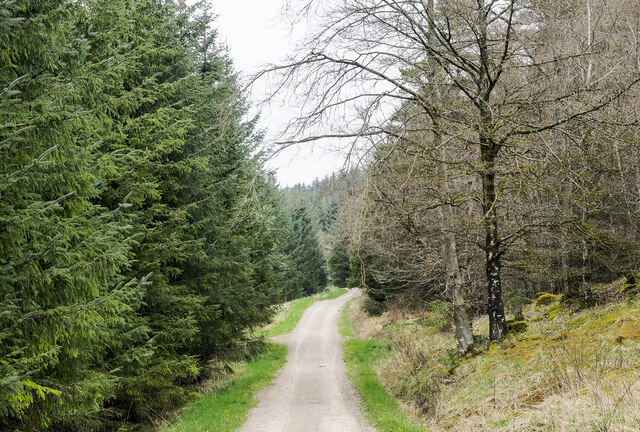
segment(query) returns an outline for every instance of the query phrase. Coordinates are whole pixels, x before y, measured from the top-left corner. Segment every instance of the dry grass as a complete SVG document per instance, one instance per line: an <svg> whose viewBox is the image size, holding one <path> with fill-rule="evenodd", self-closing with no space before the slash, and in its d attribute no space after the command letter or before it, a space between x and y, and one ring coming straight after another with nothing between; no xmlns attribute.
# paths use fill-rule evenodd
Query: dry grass
<svg viewBox="0 0 640 432"><path fill-rule="evenodd" d="M424 308L411 311L393 306L380 317L369 317L356 306L352 318L359 338L388 338L394 351L378 369L380 380L428 430L437 431L640 431L640 300L623 301L579 312L572 311L556 302L538 306L532 304L525 308L525 316L531 325L526 332L509 338L476 357L461 359L455 355L455 342L444 311ZM486 334L488 325L486 318L474 321L475 334Z"/></svg>

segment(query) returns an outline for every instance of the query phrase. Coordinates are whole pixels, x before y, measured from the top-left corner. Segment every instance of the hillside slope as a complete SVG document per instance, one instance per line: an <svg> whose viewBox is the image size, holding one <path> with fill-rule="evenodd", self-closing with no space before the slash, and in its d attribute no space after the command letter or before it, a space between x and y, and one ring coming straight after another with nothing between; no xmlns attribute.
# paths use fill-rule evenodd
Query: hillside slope
<svg viewBox="0 0 640 432"><path fill-rule="evenodd" d="M383 384L428 431L640 431L640 413L637 409L640 399L640 302L637 296L585 310L574 310L555 296L544 295L524 308L525 323L499 345L495 344L475 357L458 358L446 305L433 303L409 313L406 308L392 307L380 317L370 317L362 310L362 299L351 305L351 316L356 336L362 339L387 339L391 347L389 355L376 369ZM486 318L474 320L474 334L486 334L488 322Z"/></svg>

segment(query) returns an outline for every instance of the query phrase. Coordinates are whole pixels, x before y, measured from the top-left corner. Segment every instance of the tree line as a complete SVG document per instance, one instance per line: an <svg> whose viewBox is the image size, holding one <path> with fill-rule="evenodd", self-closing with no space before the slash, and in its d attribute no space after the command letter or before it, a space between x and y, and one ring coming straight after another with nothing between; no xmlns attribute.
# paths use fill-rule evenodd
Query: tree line
<svg viewBox="0 0 640 432"><path fill-rule="evenodd" d="M315 231L308 228L305 212L289 204L254 153L261 139L253 120L246 120L247 104L226 51L218 45L209 8L158 0L128 1L16 0L1 4L0 8L0 430L41 431L133 430L152 422L193 396L192 385L208 376L207 360L221 356L245 338L249 329L268 322L278 302L323 290L326 280L309 277L307 256L317 257L313 264L323 269L324 260Z"/></svg>
<svg viewBox="0 0 640 432"><path fill-rule="evenodd" d="M336 4L324 2L299 2L298 14L320 11L323 20L288 63L272 67L256 78L271 77L295 99L304 100L300 115L283 134L281 146L330 139L350 143L352 156L360 154L363 168L352 180L359 186L348 207L351 216L345 230L350 245L354 283L365 287L379 312L386 301L400 295L445 299L450 304L460 354L472 351L478 335L473 334L470 317L486 313L490 320L488 341L500 341L508 332L507 314L541 291L563 293L566 300L583 306L599 302L598 284L626 276L632 283L638 270L639 246L638 104L640 7L636 1L440 0L349 0Z"/></svg>
<svg viewBox="0 0 640 432"><path fill-rule="evenodd" d="M326 258L326 273L323 277L333 285L339 287L347 287L351 274L351 267L349 255L349 235L347 231L349 208L348 203L353 192L352 179L357 176L356 171L348 173L333 173L321 180L317 179L310 185L304 185L298 184L284 189L283 191L293 205L305 208L309 214L311 221L319 235L319 242ZM317 264L313 268L320 268Z"/></svg>

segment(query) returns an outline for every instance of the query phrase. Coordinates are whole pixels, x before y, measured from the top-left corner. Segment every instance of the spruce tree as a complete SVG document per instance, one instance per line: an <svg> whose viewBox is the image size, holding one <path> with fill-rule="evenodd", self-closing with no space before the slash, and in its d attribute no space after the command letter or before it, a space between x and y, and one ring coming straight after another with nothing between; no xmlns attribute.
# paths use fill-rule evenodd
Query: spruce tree
<svg viewBox="0 0 640 432"><path fill-rule="evenodd" d="M305 295L315 294L325 288L327 284L326 262L321 248L319 239L318 228L313 224L312 219L308 216L306 207L300 206L292 211L293 230L293 235L289 252L296 267L298 279L296 280L296 284L301 287L302 291Z"/></svg>
<svg viewBox="0 0 640 432"><path fill-rule="evenodd" d="M83 5L65 0L9 2L1 18L0 45L2 49L0 119L0 251L0 428L42 430L52 425L65 430L88 429L109 415L101 410L105 401L113 397L117 385L115 375L101 366L111 346L131 320L144 292L144 284L124 275L131 258L131 239L128 226L119 222L116 209L109 210L95 204L101 157L94 151L100 144L100 119L95 115L91 92L98 80L87 65L88 43L78 28L85 12Z"/></svg>
<svg viewBox="0 0 640 432"><path fill-rule="evenodd" d="M331 281L335 285L339 287L347 287L347 281L351 275L351 271L349 255L347 246L348 246L347 240L338 240L333 246L331 250L328 262L328 269Z"/></svg>
<svg viewBox="0 0 640 432"><path fill-rule="evenodd" d="M246 335L246 329L265 323L273 313L272 306L291 294L293 263L287 249L288 235L278 226L285 219L291 232L295 231L272 180L252 156L257 141L252 122L245 121L246 106L227 54L217 45L209 11L201 6L184 7L163 1L90 0L80 3L63 0L33 2L29 0L6 4L0 19L2 58L0 78L0 266L0 428L27 430L118 430L120 423L148 422L192 396L187 387L202 377L203 367L211 356L220 356Z"/></svg>

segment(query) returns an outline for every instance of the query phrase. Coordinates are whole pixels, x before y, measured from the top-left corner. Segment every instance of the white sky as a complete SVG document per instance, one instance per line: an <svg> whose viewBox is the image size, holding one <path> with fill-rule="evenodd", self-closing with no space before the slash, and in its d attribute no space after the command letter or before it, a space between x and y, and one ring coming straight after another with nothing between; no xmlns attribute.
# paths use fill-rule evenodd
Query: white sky
<svg viewBox="0 0 640 432"><path fill-rule="evenodd" d="M220 42L228 46L236 69L246 76L256 72L269 63L280 63L296 46L286 21L281 15L284 0L211 0L218 17L214 24L218 28ZM276 170L278 180L281 186L289 186L299 183L309 184L316 178L321 178L341 168L345 157L318 144L304 144L293 148L288 149L266 163L268 168ZM287 107L273 106L269 111L263 111L260 128L267 130L267 142L272 141L274 135L282 129L291 116L287 111Z"/></svg>

